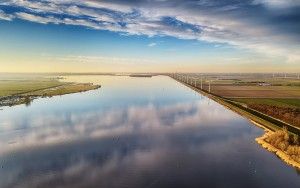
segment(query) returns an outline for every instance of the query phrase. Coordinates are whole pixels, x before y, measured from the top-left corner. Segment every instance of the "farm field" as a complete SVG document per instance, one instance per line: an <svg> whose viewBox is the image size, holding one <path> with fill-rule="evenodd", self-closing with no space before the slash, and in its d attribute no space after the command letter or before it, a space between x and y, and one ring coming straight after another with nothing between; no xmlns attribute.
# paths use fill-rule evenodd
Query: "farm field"
<svg viewBox="0 0 300 188"><path fill-rule="evenodd" d="M300 99L284 99L266 98L259 99L255 98L238 98L233 100L244 103L248 105L257 104L261 104L275 106L281 107L294 108L300 108Z"/></svg>
<svg viewBox="0 0 300 188"><path fill-rule="evenodd" d="M271 74L188 74L184 75L181 75L185 82L188 76L188 82L192 85L201 88L202 84L202 89L213 94L245 104L248 107L278 119L295 126L300 127L300 79L298 79L297 74L290 74L286 77L282 77L284 75L279 75L280 77L276 77Z"/></svg>
<svg viewBox="0 0 300 188"><path fill-rule="evenodd" d="M28 78L19 79L17 78L12 78L0 79L0 97L8 96L18 94L20 94L32 91L44 89L63 85L66 83L61 82L57 79L43 78L34 78L30 77Z"/></svg>
<svg viewBox="0 0 300 188"><path fill-rule="evenodd" d="M300 87L296 86L247 86L241 85L243 86L233 85L216 85L212 84L211 87L211 92L217 95L218 95L229 98L282 98L300 98Z"/></svg>
<svg viewBox="0 0 300 188"><path fill-rule="evenodd" d="M263 99L251 98L234 98L235 101L240 102L247 105L249 107L256 110L264 113L271 116L284 121L293 125L300 127L300 99L275 99L267 98Z"/></svg>
<svg viewBox="0 0 300 188"><path fill-rule="evenodd" d="M29 105L34 98L43 97L50 97L54 96L67 94L81 92L96 89L100 87L100 85L96 85L89 83L80 83L64 82L60 81L58 77L49 78L45 76L43 77L34 77L30 76L28 77L24 77L21 79L17 77L3 78L0 79L0 106L11 106L15 105L24 104Z"/></svg>
<svg viewBox="0 0 300 188"><path fill-rule="evenodd" d="M192 83L197 85L197 87L201 87L201 78L202 80L202 88L208 91L210 86L210 92L217 95L228 98L279 98L286 99L284 98L295 99L300 99L300 80L297 76L292 74L285 78L279 77L275 77L271 74L188 74L183 76L189 76Z"/></svg>

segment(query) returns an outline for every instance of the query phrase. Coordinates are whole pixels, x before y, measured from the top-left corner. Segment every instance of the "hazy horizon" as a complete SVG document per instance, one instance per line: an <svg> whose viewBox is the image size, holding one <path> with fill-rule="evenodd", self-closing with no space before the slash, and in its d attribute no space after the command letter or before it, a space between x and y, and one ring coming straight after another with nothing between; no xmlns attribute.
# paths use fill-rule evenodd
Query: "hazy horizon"
<svg viewBox="0 0 300 188"><path fill-rule="evenodd" d="M165 71L129 71L131 70L125 71L102 71L104 72L98 71L94 72L88 71L81 71L83 72L77 71L38 71L34 72L30 71L20 71L18 72L14 71L8 72L10 71L0 71L0 74L122 74L122 73L126 74L135 73L140 74L138 73L143 73L148 74L146 73L153 74L162 74L167 73L165 74L173 73L192 74L202 74L200 73L207 74L276 74L274 75L282 74L280 75L287 74L299 74L300 70L294 71L296 70L284 71L260 71L254 72L248 71L226 71L222 72L216 71L215 72L211 71L201 71L201 69L198 70L200 71L192 71L194 72L186 71L171 71L173 70Z"/></svg>

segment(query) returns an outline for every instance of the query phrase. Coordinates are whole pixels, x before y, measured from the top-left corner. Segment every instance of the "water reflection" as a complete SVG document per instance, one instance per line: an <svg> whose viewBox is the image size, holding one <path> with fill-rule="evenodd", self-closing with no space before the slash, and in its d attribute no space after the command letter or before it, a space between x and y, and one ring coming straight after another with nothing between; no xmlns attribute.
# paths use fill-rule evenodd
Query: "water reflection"
<svg viewBox="0 0 300 188"><path fill-rule="evenodd" d="M22 125L23 129L18 130L20 126L19 122L12 119L3 126L7 134L3 133L0 139L0 145L1 149L0 154L14 149L39 146L86 138L111 137L131 133L154 132L173 131L177 129L185 129L189 127L200 126L222 126L233 123L232 121L238 121L238 116L233 117L231 111L224 111L223 107L208 104L206 100L200 100L192 102L172 104L163 106L156 106L152 103L145 106L130 106L127 108L116 108L105 110L82 113L52 114L37 117L33 116ZM17 130L17 135L14 131ZM216 120L214 117L218 117Z"/></svg>
<svg viewBox="0 0 300 188"><path fill-rule="evenodd" d="M25 110L21 107L6 111L6 116L0 116L1 123L0 152L1 167L0 172L0 187L76 187L214 187L296 187L300 182L299 178L293 169L287 166L270 153L265 151L255 143L254 138L263 132L244 119L212 101L205 98L200 98L190 90L175 84L172 80L162 77L146 80L146 85L161 83L162 85L144 88L136 87L123 88L124 92L116 93L110 91L119 89L118 84L103 87L101 92L96 91L77 95L72 95L47 100L47 104L43 106L44 100L38 100ZM59 104L63 110L56 108L48 108L53 104ZM121 85L126 85L127 81L123 81L117 78ZM140 78L135 80L130 78L130 82L140 82ZM9 114L18 111L23 112L13 115ZM159 88L170 88L163 91ZM138 96L144 92L144 97ZM27 113L28 111L41 113ZM72 104L72 108L67 107Z"/></svg>

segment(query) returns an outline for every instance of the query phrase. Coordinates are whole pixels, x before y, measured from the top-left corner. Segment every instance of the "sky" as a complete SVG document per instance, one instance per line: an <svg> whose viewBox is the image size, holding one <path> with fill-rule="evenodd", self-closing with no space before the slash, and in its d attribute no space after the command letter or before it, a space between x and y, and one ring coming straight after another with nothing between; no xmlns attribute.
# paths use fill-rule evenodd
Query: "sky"
<svg viewBox="0 0 300 188"><path fill-rule="evenodd" d="M0 0L0 72L300 72L300 0L109 0Z"/></svg>

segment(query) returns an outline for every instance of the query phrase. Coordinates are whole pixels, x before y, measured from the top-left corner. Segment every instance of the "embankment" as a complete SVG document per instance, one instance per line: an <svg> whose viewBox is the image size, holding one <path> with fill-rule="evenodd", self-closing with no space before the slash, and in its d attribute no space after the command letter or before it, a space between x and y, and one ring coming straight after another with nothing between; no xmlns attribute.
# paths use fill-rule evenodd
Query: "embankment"
<svg viewBox="0 0 300 188"><path fill-rule="evenodd" d="M263 147L269 151L273 152L284 161L288 164L292 166L300 169L300 163L293 159L293 156L290 156L289 153L276 147L270 143L266 141L272 133L276 133L276 131L280 131L281 129L285 128L287 132L293 136L297 136L300 135L300 130L299 128L286 123L267 115L252 109L250 109L236 102L227 99L207 92L207 91L199 89L199 88L172 77L174 79L179 82L209 98L215 101L229 109L233 111L250 120L254 124L264 129L267 132L263 136L256 139L257 142Z"/></svg>

